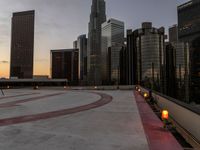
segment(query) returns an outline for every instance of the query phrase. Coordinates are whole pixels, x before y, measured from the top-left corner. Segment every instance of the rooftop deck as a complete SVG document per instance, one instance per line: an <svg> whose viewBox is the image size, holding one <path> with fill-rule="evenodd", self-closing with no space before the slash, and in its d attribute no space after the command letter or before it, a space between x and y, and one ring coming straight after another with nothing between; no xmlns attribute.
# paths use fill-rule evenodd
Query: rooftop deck
<svg viewBox="0 0 200 150"><path fill-rule="evenodd" d="M66 90L56 89L46 90L14 89L4 90L5 96L0 96L0 149L7 150L39 150L43 149L54 150L123 150L158 150L173 147L173 150L182 149L181 147L172 135L167 131L162 129L162 124L158 118L151 112L149 106L144 103L143 99L131 90L111 90L107 91L81 90ZM148 115L145 115L143 107L147 113L148 111Z"/></svg>

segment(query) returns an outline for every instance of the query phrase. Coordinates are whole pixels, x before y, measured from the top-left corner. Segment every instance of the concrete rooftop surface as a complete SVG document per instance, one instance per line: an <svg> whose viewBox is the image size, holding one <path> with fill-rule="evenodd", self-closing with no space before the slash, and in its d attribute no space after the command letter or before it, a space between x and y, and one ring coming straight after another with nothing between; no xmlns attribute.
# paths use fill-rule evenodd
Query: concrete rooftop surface
<svg viewBox="0 0 200 150"><path fill-rule="evenodd" d="M148 134L148 126L144 124L146 118L141 118L145 112L139 112L139 110L145 106L137 105L137 103L142 104L140 97L138 103L136 100L133 91L123 90L97 91L65 90L51 89L47 90L43 89L36 90L26 89L10 89L5 91L5 96L0 95L0 150L147 150L152 149L149 142L154 141L154 136ZM166 136L164 142L167 142ZM157 148L162 148L156 145ZM152 139L148 140L150 136ZM154 120L154 125L156 124Z"/></svg>

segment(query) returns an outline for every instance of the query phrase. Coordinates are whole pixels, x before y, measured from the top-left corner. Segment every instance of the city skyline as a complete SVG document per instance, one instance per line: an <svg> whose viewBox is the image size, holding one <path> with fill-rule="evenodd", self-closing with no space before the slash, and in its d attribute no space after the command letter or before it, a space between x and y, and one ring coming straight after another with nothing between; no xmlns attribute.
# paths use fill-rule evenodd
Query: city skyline
<svg viewBox="0 0 200 150"><path fill-rule="evenodd" d="M34 72L35 75L50 75L50 49L61 48L71 48L74 40L80 35L88 33L88 25L91 5L92 1L90 0L61 0L57 1L49 0L47 5L46 0L42 1L36 0L8 0L6 1L0 0L0 6L2 7L0 11L0 77L8 77L9 75L10 60L11 20L12 13L14 12L30 10L34 9L36 12L35 41ZM176 7L181 4L188 0L182 0L176 1L172 0L161 2L157 0L152 0L152 4L146 5L147 0L125 0L126 2L119 0L107 0L106 2L107 8L106 12L107 14L107 18L115 18L121 20L125 22L125 29L136 29L140 26L141 22L147 21L151 21L156 27L163 26L167 29L170 26L177 23L177 11ZM117 11L121 8L122 4L125 5L127 12ZM155 2L158 5L155 9Z"/></svg>

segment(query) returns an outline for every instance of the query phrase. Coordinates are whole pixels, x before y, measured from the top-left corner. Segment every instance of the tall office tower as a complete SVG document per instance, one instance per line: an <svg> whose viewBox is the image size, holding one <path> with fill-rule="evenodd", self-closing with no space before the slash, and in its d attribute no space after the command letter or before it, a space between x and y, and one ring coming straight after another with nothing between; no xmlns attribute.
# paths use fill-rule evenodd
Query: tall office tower
<svg viewBox="0 0 200 150"><path fill-rule="evenodd" d="M128 66L129 62L127 60L127 55L128 57L127 53L127 49L126 45L122 47L120 51L120 84L123 85L128 85L128 80L127 76L128 72Z"/></svg>
<svg viewBox="0 0 200 150"><path fill-rule="evenodd" d="M107 55L108 61L107 65L108 69L108 81L109 82L104 82L105 86L107 83L110 83L111 85L115 84L113 85L119 85L120 83L120 53L122 46L111 46L113 47L109 47L108 50L108 57Z"/></svg>
<svg viewBox="0 0 200 150"><path fill-rule="evenodd" d="M131 30L128 31L127 36L127 49L128 53L127 60L130 64L131 67L129 67L128 71L130 79L129 78L131 84L134 83L142 84L150 88L157 90L163 91L163 72L164 58L163 60L164 52L164 39L165 37L164 32L164 28L162 27L159 29L152 27L152 23L148 22L144 22L146 23L142 23L142 28L138 29L131 33Z"/></svg>
<svg viewBox="0 0 200 150"><path fill-rule="evenodd" d="M164 94L166 94L166 95L171 97L176 98L177 91L176 84L176 66L175 62L176 64L175 51L176 49L173 47L171 43L166 42L165 44L164 57L164 73L163 71L164 75Z"/></svg>
<svg viewBox="0 0 200 150"><path fill-rule="evenodd" d="M178 34L179 40L186 42L191 42L198 38L199 38L200 30L200 20L198 19L200 16L200 0L192 0L179 6L178 7Z"/></svg>
<svg viewBox="0 0 200 150"><path fill-rule="evenodd" d="M163 63L164 41L164 28L157 29L152 27L152 23L143 23L142 25L142 29L140 29L136 31L138 35L136 37L137 57L138 61L137 60L138 72L139 72L138 77L139 81L144 83L149 81L153 84L151 84L154 88L162 91L163 86L162 81L163 83L163 75L162 71Z"/></svg>
<svg viewBox="0 0 200 150"><path fill-rule="evenodd" d="M101 50L102 56L102 72L101 70L102 76L102 80L104 84L113 82L117 83L119 80L119 68L120 52L121 48L124 46L124 22L114 19L111 18L106 22L102 24L102 35L101 46L102 52Z"/></svg>
<svg viewBox="0 0 200 150"><path fill-rule="evenodd" d="M89 24L88 43L88 80L89 84L94 85L100 85L101 83L101 24L105 22L106 20L106 8L105 1L103 0L93 0L92 2L90 20Z"/></svg>
<svg viewBox="0 0 200 150"><path fill-rule="evenodd" d="M51 78L54 79L68 79L69 82L77 84L78 82L78 49L61 49L59 50L51 50Z"/></svg>
<svg viewBox="0 0 200 150"><path fill-rule="evenodd" d="M179 99L185 102L189 103L190 102L190 98L189 81L189 73L190 69L189 60L190 51L189 44L184 42L178 42L175 44L176 58L176 75L177 83L178 99Z"/></svg>
<svg viewBox="0 0 200 150"><path fill-rule="evenodd" d="M200 103L200 98L199 100L200 94L200 49L200 18L200 0L192 0L188 2L179 6L178 7L178 36L180 41L183 42L189 42L190 56L189 61L190 59L190 101L194 101L198 103Z"/></svg>
<svg viewBox="0 0 200 150"><path fill-rule="evenodd" d="M24 11L26 12L21 12L13 13L12 21L12 25L11 50L11 56L10 73L10 77L25 78L32 78L33 76L33 65L34 45L34 21L35 11Z"/></svg>
<svg viewBox="0 0 200 150"><path fill-rule="evenodd" d="M127 45L125 50L124 51L125 54L123 59L126 61L126 73L124 73L125 77L125 80L123 80L127 83L125 84L132 85L140 84L138 77L138 73L137 68L140 66L137 66L137 53L136 42L135 38L136 38L135 32L134 32L130 29L128 30L127 31Z"/></svg>
<svg viewBox="0 0 200 150"><path fill-rule="evenodd" d="M82 81L84 80L85 82L87 79L87 40L86 35L80 35L77 40L77 49L79 49L79 80Z"/></svg>
<svg viewBox="0 0 200 150"><path fill-rule="evenodd" d="M176 98L186 102L189 102L189 44L186 42L180 42L178 39L178 29L177 25L175 25L169 28L169 39L170 43L173 47L175 52L174 51L175 59L176 79L177 97Z"/></svg>
<svg viewBox="0 0 200 150"><path fill-rule="evenodd" d="M174 43L178 42L178 29L177 25L173 25L173 26L169 28L169 41L170 43Z"/></svg>

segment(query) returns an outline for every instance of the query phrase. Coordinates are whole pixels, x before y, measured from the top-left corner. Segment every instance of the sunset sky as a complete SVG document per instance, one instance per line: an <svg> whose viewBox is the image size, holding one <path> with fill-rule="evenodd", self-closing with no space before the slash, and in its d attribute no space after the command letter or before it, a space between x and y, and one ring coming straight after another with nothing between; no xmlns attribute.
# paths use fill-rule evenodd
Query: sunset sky
<svg viewBox="0 0 200 150"><path fill-rule="evenodd" d="M35 32L34 65L34 75L50 75L50 50L53 49L67 48L71 48L75 39L82 34L87 34L88 30L88 24L89 20L90 8L92 0L0 0L0 77L9 77L10 56L11 22L12 13L14 12L30 10L36 10L35 22ZM145 21L151 21L155 27L165 26L167 32L168 27L173 25L177 23L177 5L182 4L188 0L106 0L107 10L107 19L112 18L118 19L125 22L126 29L135 29L141 26L141 23Z"/></svg>

